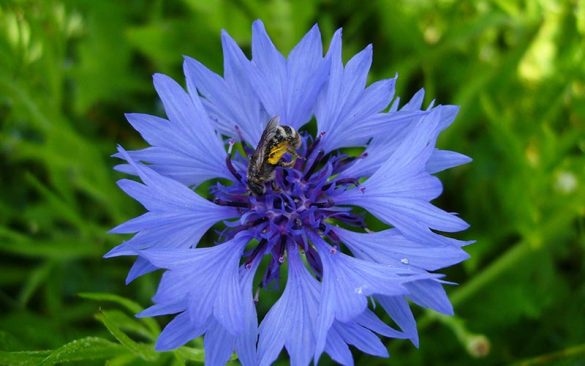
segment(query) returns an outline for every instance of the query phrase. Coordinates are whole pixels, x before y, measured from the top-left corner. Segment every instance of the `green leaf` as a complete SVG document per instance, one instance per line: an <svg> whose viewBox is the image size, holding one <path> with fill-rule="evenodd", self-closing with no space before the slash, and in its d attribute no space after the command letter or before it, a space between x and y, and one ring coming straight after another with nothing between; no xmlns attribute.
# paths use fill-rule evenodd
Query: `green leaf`
<svg viewBox="0 0 585 366"><path fill-rule="evenodd" d="M67 238L56 238L52 240L33 240L27 239L23 241L13 242L0 241L0 252L4 252L26 257L54 259L60 261L70 260L87 257L96 257L98 247L92 247L89 245L80 245L79 239ZM0 228L0 238L7 233L7 229Z"/></svg>
<svg viewBox="0 0 585 366"><path fill-rule="evenodd" d="M80 293L79 296L83 298L92 300L101 301L111 302L116 303L122 306L127 309L134 314L141 312L144 309L140 305L134 302L133 301L117 295L105 293ZM152 334L156 335L160 333L160 328L155 320L150 318L143 318L142 320L146 325Z"/></svg>
<svg viewBox="0 0 585 366"><path fill-rule="evenodd" d="M0 365L13 366L17 366L39 365L45 358L51 354L51 351L31 351L9 352L0 351Z"/></svg>
<svg viewBox="0 0 585 366"><path fill-rule="evenodd" d="M136 365L137 363L137 357L133 354L129 353L129 354L120 355L113 358L109 359L105 362L105 366L121 366ZM142 364L140 363L138 362L138 364Z"/></svg>
<svg viewBox="0 0 585 366"><path fill-rule="evenodd" d="M109 311L103 311L95 316L96 318L103 323L113 336L124 346L134 354L145 360L156 360L159 355L154 349L153 345L151 344L138 343L133 340L119 327L114 318Z"/></svg>
<svg viewBox="0 0 585 366"><path fill-rule="evenodd" d="M113 302L121 305L133 313L138 313L144 309L137 303L123 297L114 294L104 293L81 293L78 294L81 298L100 301Z"/></svg>
<svg viewBox="0 0 585 366"><path fill-rule="evenodd" d="M188 361L204 362L205 359L204 354L204 350L200 348L195 348L184 346L176 350L175 353L181 358Z"/></svg>
<svg viewBox="0 0 585 366"><path fill-rule="evenodd" d="M122 346L104 339L96 337L87 337L70 342L48 354L38 365L52 365L65 362L89 360L105 359L126 353L128 352ZM29 358L31 353L36 354L35 352L16 352L12 354L19 354L26 353ZM44 351L45 353L49 351Z"/></svg>
<svg viewBox="0 0 585 366"><path fill-rule="evenodd" d="M24 348L17 338L16 338L10 333L0 330L0 350L6 351L10 351Z"/></svg>
<svg viewBox="0 0 585 366"><path fill-rule="evenodd" d="M52 211L52 215L57 215L61 217L77 227L82 228L85 226L84 221L80 213L76 211L76 207L67 202L55 192L54 192L45 184L32 174L26 174L25 177L27 181L45 200L44 205Z"/></svg>
<svg viewBox="0 0 585 366"><path fill-rule="evenodd" d="M203 345L196 342L195 344L197 348L185 346L181 347L174 351L175 355L179 358L186 361L205 362L205 356L204 352ZM238 359L236 354L234 353L231 357L229 361L235 361Z"/></svg>
<svg viewBox="0 0 585 366"><path fill-rule="evenodd" d="M77 112L85 112L95 104L99 102L110 101L115 102L118 98L126 96L141 86L133 73L129 72L131 61L131 50L123 34L127 25L126 14L129 8L126 4L115 2L98 1L85 3L90 12L86 24L87 36L78 48L79 61L73 70L75 77L83 82L77 84L75 104ZM108 62L104 62L103 58L105 54L116 55ZM117 39L116 43L111 41Z"/></svg>
<svg viewBox="0 0 585 366"><path fill-rule="evenodd" d="M52 261L46 261L41 265L31 271L29 276L23 285L20 292L19 297L19 301L23 306L27 304L32 296L35 292L45 281L49 276L54 264Z"/></svg>
<svg viewBox="0 0 585 366"><path fill-rule="evenodd" d="M108 310L108 316L113 323L117 325L120 329L125 331L130 332L143 337L151 341L154 341L158 335L158 332L154 333L149 329L143 321L136 318L132 317L121 311L117 310Z"/></svg>

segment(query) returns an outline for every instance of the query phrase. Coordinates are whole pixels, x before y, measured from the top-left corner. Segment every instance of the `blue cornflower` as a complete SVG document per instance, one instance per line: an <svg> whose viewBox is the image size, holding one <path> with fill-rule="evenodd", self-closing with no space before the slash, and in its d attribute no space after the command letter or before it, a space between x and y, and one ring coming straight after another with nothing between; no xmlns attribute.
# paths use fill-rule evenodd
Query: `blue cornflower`
<svg viewBox="0 0 585 366"><path fill-rule="evenodd" d="M455 106L432 106L422 110L423 92L419 92L403 107L394 95L395 77L365 85L373 56L370 45L343 65L340 29L335 33L325 56L318 27L314 26L285 59L274 46L260 21L253 24L252 59L248 59L229 35L223 31L224 75L220 77L192 58L184 58L187 91L167 76L156 74L153 82L165 108L167 119L141 114L127 114L128 120L151 146L139 151L125 151L121 146L116 156L127 161L117 169L138 176L142 182L123 179L118 185L147 209L146 213L111 230L115 233L136 234L105 256L129 255L138 257L126 281L157 269L165 270L151 306L138 316L177 315L162 331L155 348L162 351L174 349L197 337L204 336L206 364L225 364L234 350L244 365L270 365L285 347L293 365L306 365L326 353L340 364L353 365L349 344L375 356L388 357L387 349L377 336L409 339L418 346L417 328L408 301L449 315L453 312L439 274L431 273L468 258L461 246L469 244L434 232L459 232L469 226L454 214L443 211L429 202L441 195L442 184L433 174L470 161L464 155L434 148L439 133L451 124L458 110ZM267 124L272 117L300 132L302 142L290 167L278 166L264 185L265 193L251 193L247 183L247 166ZM283 284L282 295L259 322L256 307L265 292ZM372 309L379 303L400 329L395 329L382 322ZM373 233L365 219L365 210L388 227ZM312 136L304 126L315 118L316 134ZM360 155L345 153L348 147L364 148Z"/></svg>

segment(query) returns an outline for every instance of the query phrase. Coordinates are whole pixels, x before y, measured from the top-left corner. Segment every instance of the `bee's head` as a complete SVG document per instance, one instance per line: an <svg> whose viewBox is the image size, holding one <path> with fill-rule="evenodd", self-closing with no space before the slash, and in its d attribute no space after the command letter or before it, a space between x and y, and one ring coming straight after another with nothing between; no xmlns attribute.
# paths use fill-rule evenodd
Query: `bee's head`
<svg viewBox="0 0 585 366"><path fill-rule="evenodd" d="M294 128L290 127L289 127L291 131L289 135L289 142L295 149L299 149L301 147L302 143L302 139L300 135Z"/></svg>

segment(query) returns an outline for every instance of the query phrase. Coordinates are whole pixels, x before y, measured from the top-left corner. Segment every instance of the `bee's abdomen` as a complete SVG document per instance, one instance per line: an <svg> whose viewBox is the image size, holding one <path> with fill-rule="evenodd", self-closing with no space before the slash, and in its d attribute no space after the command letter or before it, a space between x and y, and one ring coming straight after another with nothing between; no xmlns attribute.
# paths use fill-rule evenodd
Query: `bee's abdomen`
<svg viewBox="0 0 585 366"><path fill-rule="evenodd" d="M273 146L272 146L268 154L268 157L267 162L270 164L275 165L279 162L283 155L287 152L288 144L287 142L281 142L277 144Z"/></svg>

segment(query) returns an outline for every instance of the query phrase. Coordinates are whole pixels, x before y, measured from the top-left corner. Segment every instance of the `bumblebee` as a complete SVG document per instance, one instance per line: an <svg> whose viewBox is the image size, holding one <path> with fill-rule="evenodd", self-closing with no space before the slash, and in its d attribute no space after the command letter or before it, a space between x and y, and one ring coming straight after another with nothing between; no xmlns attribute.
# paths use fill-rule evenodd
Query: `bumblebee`
<svg viewBox="0 0 585 366"><path fill-rule="evenodd" d="M265 193L265 183L274 180L275 168L278 166L289 168L293 166L297 157L296 150L302 145L302 139L296 130L289 126L279 124L280 118L277 116L270 119L261 136L259 143L249 161L247 171L247 185L251 192L256 195L261 195ZM283 156L287 152L292 155L291 161L287 161L281 160Z"/></svg>

